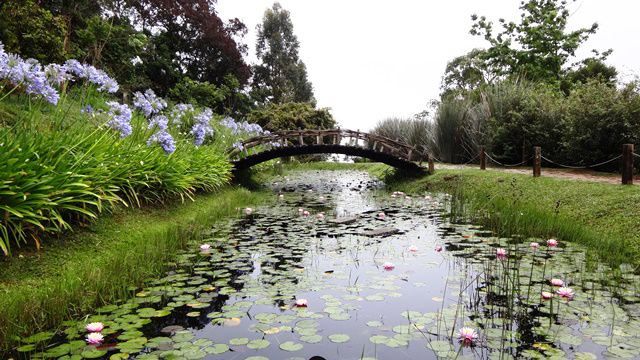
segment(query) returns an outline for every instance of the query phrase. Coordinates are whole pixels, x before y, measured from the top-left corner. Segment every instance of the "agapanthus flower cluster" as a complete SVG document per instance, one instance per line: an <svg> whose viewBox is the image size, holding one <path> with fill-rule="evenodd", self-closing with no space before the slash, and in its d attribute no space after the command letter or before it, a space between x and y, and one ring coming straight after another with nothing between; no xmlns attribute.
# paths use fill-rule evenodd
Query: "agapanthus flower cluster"
<svg viewBox="0 0 640 360"><path fill-rule="evenodd" d="M50 84L43 68L37 60L33 59L29 59L25 60L18 56L4 51L4 47L0 42L0 81L6 80L15 87L23 86L26 93L40 96L50 103L56 105L59 99L59 94Z"/></svg>
<svg viewBox="0 0 640 360"><path fill-rule="evenodd" d="M179 103L174 106L169 116L171 123L175 125L179 125L182 123L182 119L187 115L194 112L194 108L192 104L187 104Z"/></svg>
<svg viewBox="0 0 640 360"><path fill-rule="evenodd" d="M213 129L210 123L213 116L212 109L206 108L200 113L194 117L195 122L191 130L191 134L195 137L194 143L197 147L203 144L206 137L214 133Z"/></svg>
<svg viewBox="0 0 640 360"><path fill-rule="evenodd" d="M150 117L151 115L156 114L160 112L168 106L165 100L157 96L151 89L147 89L144 93L138 92L134 93L134 99L133 103L135 108L141 110L146 117Z"/></svg>
<svg viewBox="0 0 640 360"><path fill-rule="evenodd" d="M254 134L256 135L269 134L269 132L265 131L259 124L251 123L244 121L240 123L236 122L233 118L229 117L224 117L220 122L220 124L226 127L231 130L233 135L239 135L244 132L245 133Z"/></svg>
<svg viewBox="0 0 640 360"><path fill-rule="evenodd" d="M239 151L245 150L242 142L240 141L238 141L234 143L233 142L232 147L235 149Z"/></svg>
<svg viewBox="0 0 640 360"><path fill-rule="evenodd" d="M132 117L132 112L128 105L119 103L114 101L106 102L109 107L108 115L110 119L106 125L120 133L121 138L125 138L131 134L133 130L130 122Z"/></svg>
<svg viewBox="0 0 640 360"><path fill-rule="evenodd" d="M156 128L161 131L166 131L168 128L169 121L167 117L163 115L154 115L149 121L149 123L148 128L151 129Z"/></svg>
<svg viewBox="0 0 640 360"><path fill-rule="evenodd" d="M176 148L175 141L173 137L165 130L160 130L154 134L148 139L147 143L148 147L155 143L158 143L164 151L168 154L175 152Z"/></svg>
<svg viewBox="0 0 640 360"><path fill-rule="evenodd" d="M98 69L91 65L81 63L75 59L71 59L66 61L64 65L65 71L74 75L78 78L83 79L98 86L98 91L113 93L117 92L119 88L118 83L105 72L102 70Z"/></svg>
<svg viewBox="0 0 640 360"><path fill-rule="evenodd" d="M52 63L44 67L44 71L47 78L50 83L60 87L64 83L69 81L73 79L73 75L67 71L66 66Z"/></svg>

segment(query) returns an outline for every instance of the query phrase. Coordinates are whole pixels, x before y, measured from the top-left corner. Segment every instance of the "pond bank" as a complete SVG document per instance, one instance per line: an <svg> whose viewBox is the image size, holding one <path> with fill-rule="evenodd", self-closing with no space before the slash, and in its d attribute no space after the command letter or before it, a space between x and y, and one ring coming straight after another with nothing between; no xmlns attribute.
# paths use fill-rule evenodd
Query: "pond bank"
<svg viewBox="0 0 640 360"><path fill-rule="evenodd" d="M534 178L528 175L489 170L483 171L475 169L448 169L436 170L435 174L412 179L394 177L390 168L384 165L372 163L346 164L326 163L291 165L287 169L311 169L334 170L352 169L365 170L376 176L385 176L385 181L392 189L413 193L422 193L426 191L445 192L454 195L466 204L462 212L501 233L540 237L556 237L585 245L599 255L601 259L612 264L631 263L637 268L640 264L640 234L637 230L640 226L640 192L637 187L605 183L553 178Z"/></svg>
<svg viewBox="0 0 640 360"><path fill-rule="evenodd" d="M239 214L239 209L264 201L265 194L240 188L228 187L213 193L198 195L195 202L175 203L160 207L122 210L111 216L106 216L90 227L65 236L63 240L54 241L39 253L0 261L0 350L15 342L14 337L58 326L65 320L78 317L102 304L131 297L130 288L140 286L144 280L163 272L178 250L197 239L202 230L219 220Z"/></svg>

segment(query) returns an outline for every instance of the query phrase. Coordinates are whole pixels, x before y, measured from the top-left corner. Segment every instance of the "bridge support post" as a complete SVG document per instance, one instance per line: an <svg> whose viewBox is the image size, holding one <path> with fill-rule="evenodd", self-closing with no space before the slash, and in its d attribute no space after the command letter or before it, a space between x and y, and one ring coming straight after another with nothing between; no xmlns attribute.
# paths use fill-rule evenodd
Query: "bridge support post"
<svg viewBox="0 0 640 360"><path fill-rule="evenodd" d="M299 145L302 146L304 145L304 140L303 136L302 131L301 129L298 129L299 133L298 132L299 138Z"/></svg>

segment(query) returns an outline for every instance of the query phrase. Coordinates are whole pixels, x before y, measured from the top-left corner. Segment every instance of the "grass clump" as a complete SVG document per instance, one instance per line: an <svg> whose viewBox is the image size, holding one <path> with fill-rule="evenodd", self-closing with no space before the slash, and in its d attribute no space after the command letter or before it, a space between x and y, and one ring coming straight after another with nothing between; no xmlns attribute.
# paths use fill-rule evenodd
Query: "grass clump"
<svg viewBox="0 0 640 360"><path fill-rule="evenodd" d="M46 251L24 257L11 257L0 264L0 348L8 348L22 336L58 326L65 320L75 319L102 305L128 298L132 295L131 289L142 285L144 281L166 270L169 262L179 250L199 239L204 230L219 220L239 213L238 209L265 200L265 193L251 192L245 189L228 187L217 192L197 196L194 202L173 204L141 209L121 209L112 216L104 217L87 229L60 240L48 242Z"/></svg>

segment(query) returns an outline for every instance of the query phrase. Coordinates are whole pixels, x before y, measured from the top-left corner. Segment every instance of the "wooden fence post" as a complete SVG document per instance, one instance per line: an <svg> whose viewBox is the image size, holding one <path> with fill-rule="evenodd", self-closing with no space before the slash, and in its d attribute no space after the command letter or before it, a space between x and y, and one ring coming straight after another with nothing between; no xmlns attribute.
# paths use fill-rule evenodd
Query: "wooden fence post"
<svg viewBox="0 0 640 360"><path fill-rule="evenodd" d="M480 169L482 170L486 170L486 157L485 148L486 147L482 146L480 148L480 155L479 153L480 161Z"/></svg>
<svg viewBox="0 0 640 360"><path fill-rule="evenodd" d="M428 170L430 174L433 174L435 169L434 168L434 162L432 156L428 155Z"/></svg>
<svg viewBox="0 0 640 360"><path fill-rule="evenodd" d="M634 144L623 144L622 161L622 184L629 185L633 185L633 160Z"/></svg>
<svg viewBox="0 0 640 360"><path fill-rule="evenodd" d="M533 176L536 177L540 177L541 175L541 147L537 146L534 147L533 168Z"/></svg>

